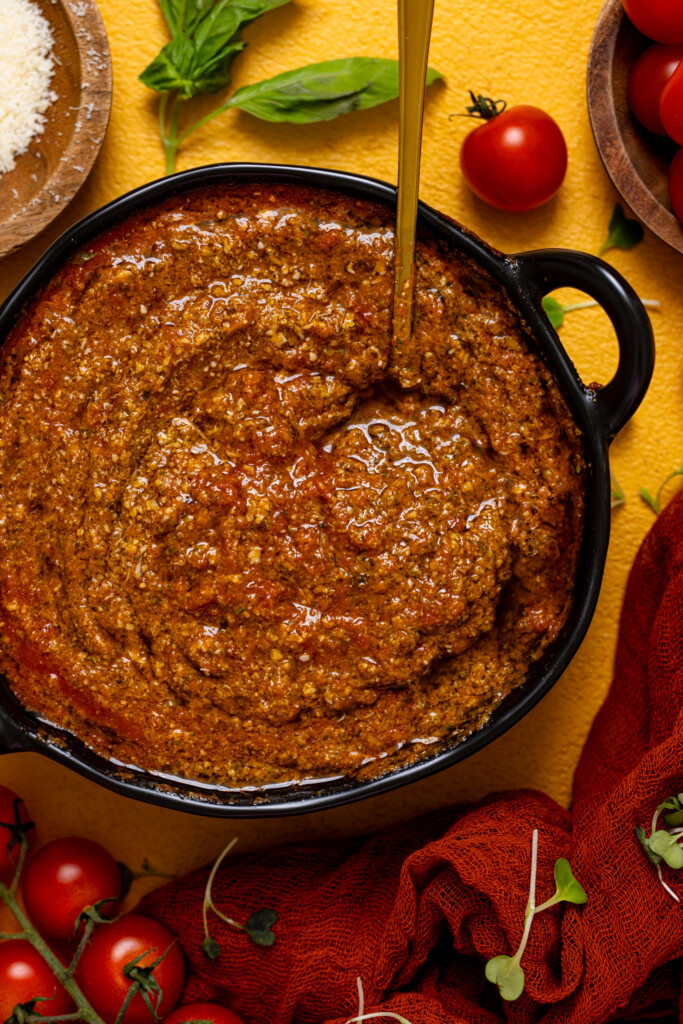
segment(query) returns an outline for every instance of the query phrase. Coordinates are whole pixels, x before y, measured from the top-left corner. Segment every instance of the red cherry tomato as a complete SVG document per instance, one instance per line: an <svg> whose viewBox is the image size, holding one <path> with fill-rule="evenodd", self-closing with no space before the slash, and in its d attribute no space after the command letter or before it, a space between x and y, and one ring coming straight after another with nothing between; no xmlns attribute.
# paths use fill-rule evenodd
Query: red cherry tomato
<svg viewBox="0 0 683 1024"><path fill-rule="evenodd" d="M551 116L535 106L520 105L497 114L477 127L466 136L460 151L460 162L463 175L468 185L475 194L494 207L509 211L527 211L542 205L555 195L563 181L567 165L567 149L561 130Z"/></svg>
<svg viewBox="0 0 683 1024"><path fill-rule="evenodd" d="M25 868L22 883L23 896L29 916L42 935L66 939L75 937L77 919L85 908L108 898L120 896L121 882L118 867L112 855L99 844L91 840L77 837L64 837L53 841L40 848ZM104 917L113 917L118 911L118 903L113 899L99 910Z"/></svg>
<svg viewBox="0 0 683 1024"><path fill-rule="evenodd" d="M629 73L627 93L629 105L636 119L648 130L660 135L666 134L659 112L660 102L664 88L683 57L683 44L674 45L654 44L646 49L636 60Z"/></svg>
<svg viewBox="0 0 683 1024"><path fill-rule="evenodd" d="M622 0L623 7L631 22L646 36L660 43L683 43L683 5L680 0Z"/></svg>
<svg viewBox="0 0 683 1024"><path fill-rule="evenodd" d="M667 134L676 141L679 145L683 145L683 62L675 70L663 88L659 105L659 113L662 124Z"/></svg>
<svg viewBox="0 0 683 1024"><path fill-rule="evenodd" d="M46 1001L37 1002L34 1011L48 1017L69 1013L75 1008L69 995L57 981L50 968L30 943L24 940L11 939L0 942L0 1020L4 1021L10 1017L15 1006L39 997L45 997Z"/></svg>
<svg viewBox="0 0 683 1024"><path fill-rule="evenodd" d="M7 884L12 881L20 849L19 842L14 845L12 851L8 854L7 847L12 838L12 832L8 826L14 824L16 820L16 808L18 812L20 823L25 824L29 822L29 814L24 804L12 790L4 786L0 786L0 840L0 880ZM33 842L36 828L32 827L27 833L29 845Z"/></svg>
<svg viewBox="0 0 683 1024"><path fill-rule="evenodd" d="M76 979L87 999L106 1024L114 1024L132 982L123 972L124 967L143 954L138 966L149 966L168 950L167 954L154 970L154 976L163 995L150 994L150 998L158 1016L163 1018L174 1009L182 992L185 976L185 965L183 955L175 937L167 928L152 919L136 914L128 914L109 924L98 925L77 966ZM125 1024L153 1024L154 1019L139 992L131 1000L125 1016Z"/></svg>
<svg viewBox="0 0 683 1024"><path fill-rule="evenodd" d="M194 1021L208 1021L212 1024L243 1024L241 1018L230 1009L209 1002L196 1002L177 1007L170 1015L165 1018L162 1024L183 1024Z"/></svg>
<svg viewBox="0 0 683 1024"><path fill-rule="evenodd" d="M676 153L670 165L668 181L670 201L674 213L679 220L683 221L683 149L679 149Z"/></svg>

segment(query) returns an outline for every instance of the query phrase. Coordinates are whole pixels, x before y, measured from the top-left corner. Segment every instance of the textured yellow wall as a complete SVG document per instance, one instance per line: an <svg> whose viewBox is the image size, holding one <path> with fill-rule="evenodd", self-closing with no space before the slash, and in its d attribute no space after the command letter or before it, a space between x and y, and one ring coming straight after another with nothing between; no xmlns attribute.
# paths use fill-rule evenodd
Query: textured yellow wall
<svg viewBox="0 0 683 1024"><path fill-rule="evenodd" d="M347 808L282 821L221 823L148 807L111 794L36 755L14 755L0 759L0 781L22 791L46 837L74 831L104 840L116 855L138 865L143 856L171 870L185 870L212 857L230 835L240 835L242 849L292 839L365 830L435 805L475 798L502 787L537 786L567 804L573 769L592 719L609 685L620 605L628 569L653 516L636 495L640 483L652 488L683 459L683 412L681 408L683 309L680 286L683 258L647 233L643 243L631 252L612 251L607 257L623 272L642 296L661 300L661 312L652 314L658 347L656 374L643 406L612 447L613 466L629 500L613 514L613 532L600 603L588 637L567 672L540 705L505 736L463 764L409 788ZM535 0L464 2L437 0L430 62L446 75L446 83L431 88L426 113L421 197L461 221L498 248L509 251L557 245L595 251L603 239L616 195L596 154L584 99L587 51L601 1ZM0 264L0 298L4 297L51 240L77 218L131 188L162 175L164 162L156 131L156 99L136 79L167 38L155 0L99 0L114 58L114 101L108 137L90 179L70 208L36 241ZM544 106L561 124L569 148L569 170L561 193L546 207L526 215L496 213L472 197L460 179L457 151L471 123L448 115L463 109L470 86L494 97ZM319 126L270 126L237 112L228 112L192 138L178 160L178 169L227 160L297 163L339 168L396 180L396 102ZM236 86L249 83L304 63L353 54L397 56L395 5L387 0L296 0L250 27L246 34L250 45L236 65ZM607 380L616 365L616 344L605 314L594 309L573 313L560 333L585 380ZM202 99L196 102L196 117L208 108Z"/></svg>

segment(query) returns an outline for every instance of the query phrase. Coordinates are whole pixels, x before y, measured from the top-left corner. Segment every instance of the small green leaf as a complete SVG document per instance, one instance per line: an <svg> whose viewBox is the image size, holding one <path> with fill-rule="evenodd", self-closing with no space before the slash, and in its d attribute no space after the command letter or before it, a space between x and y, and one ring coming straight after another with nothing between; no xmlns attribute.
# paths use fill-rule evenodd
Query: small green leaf
<svg viewBox="0 0 683 1024"><path fill-rule="evenodd" d="M245 930L251 939L255 944L267 947L271 946L276 942L276 937L272 930L272 926L277 920L277 914L273 909L265 908L254 913L250 916L245 925Z"/></svg>
<svg viewBox="0 0 683 1024"><path fill-rule="evenodd" d="M574 877L569 861L565 858L558 858L555 864L554 871L554 875L556 886L556 897L558 901L564 901L576 904L585 904L587 901L587 894L581 885Z"/></svg>
<svg viewBox="0 0 683 1024"><path fill-rule="evenodd" d="M648 858L652 863L656 865L661 862L662 858L651 850L648 838L644 828L640 825L637 825L634 830L635 835Z"/></svg>
<svg viewBox="0 0 683 1024"><path fill-rule="evenodd" d="M564 319L565 307L557 300L550 296L544 296L542 300L542 306L553 328L558 329L563 325Z"/></svg>
<svg viewBox="0 0 683 1024"><path fill-rule="evenodd" d="M273 122L306 123L326 121L354 110L368 108L399 96L398 62L394 60L365 57L352 57L313 64L280 74L271 79L241 88L226 102L225 107L237 107L259 118ZM430 67L427 74L427 85L443 76Z"/></svg>
<svg viewBox="0 0 683 1024"><path fill-rule="evenodd" d="M498 987L501 997L507 1001L514 1001L520 996L524 988L524 974L523 970L517 961L506 955L499 955L488 961L485 967L485 975L487 979Z"/></svg>
<svg viewBox="0 0 683 1024"><path fill-rule="evenodd" d="M648 844L650 850L654 853L662 858L668 866L677 870L683 868L683 850L677 841L677 837L673 836L665 830L657 830L649 837Z"/></svg>
<svg viewBox="0 0 683 1024"><path fill-rule="evenodd" d="M221 946L210 936L206 936L201 946L202 951L206 957L214 961L219 959L221 952Z"/></svg>
<svg viewBox="0 0 683 1024"><path fill-rule="evenodd" d="M644 235L644 231L640 223L625 216L622 206L618 202L614 207L608 228L608 236L598 250L598 255L602 256L609 248L618 248L624 250L629 250L639 243Z"/></svg>
<svg viewBox="0 0 683 1024"><path fill-rule="evenodd" d="M664 815L664 820L669 827L680 827L683 823L683 809Z"/></svg>

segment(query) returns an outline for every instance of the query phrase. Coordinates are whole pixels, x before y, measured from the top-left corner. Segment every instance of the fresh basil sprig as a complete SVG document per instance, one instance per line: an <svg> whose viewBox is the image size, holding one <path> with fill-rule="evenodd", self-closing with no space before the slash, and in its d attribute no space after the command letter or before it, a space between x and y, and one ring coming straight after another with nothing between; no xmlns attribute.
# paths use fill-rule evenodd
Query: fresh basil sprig
<svg viewBox="0 0 683 1024"><path fill-rule="evenodd" d="M181 104L200 94L215 93L230 86L234 60L247 44L241 37L242 29L261 15L285 4L290 0L159 0L170 33L172 38L139 77L143 84L161 94L159 118L160 133L166 156L166 172L174 171L177 149L191 133L228 109L237 108L262 119L274 122L307 123L326 121L353 110L371 107L398 96L398 61L360 56L327 61L285 72L265 81L243 87L197 122L179 131ZM427 85L443 76L430 67L427 78Z"/></svg>
<svg viewBox="0 0 683 1024"><path fill-rule="evenodd" d="M269 80L240 88L226 103L224 107L237 107L259 118L274 122L309 123L328 120L357 109L365 109L397 97L399 88L398 62L394 60L364 57L354 57L327 61L280 74ZM427 85L442 76L433 69L428 69Z"/></svg>

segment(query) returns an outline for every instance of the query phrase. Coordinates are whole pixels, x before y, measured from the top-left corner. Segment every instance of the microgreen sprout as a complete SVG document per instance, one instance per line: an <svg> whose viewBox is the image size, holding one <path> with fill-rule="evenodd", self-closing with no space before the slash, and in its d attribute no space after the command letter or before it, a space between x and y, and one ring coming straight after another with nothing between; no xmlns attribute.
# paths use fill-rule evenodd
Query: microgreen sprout
<svg viewBox="0 0 683 1024"><path fill-rule="evenodd" d="M271 927L277 920L277 914L273 909L265 908L254 912L243 924L226 915L215 906L212 897L212 886L217 872L222 862L237 842L236 836L227 845L216 860L209 875L205 889L202 911L204 930L204 938L201 948L206 957L212 960L217 960L221 954L221 948L218 942L211 936L208 921L208 911L212 910L214 914L227 924L236 929L244 931L255 944L267 947L274 944L276 937Z"/></svg>
<svg viewBox="0 0 683 1024"><path fill-rule="evenodd" d="M346 1024L360 1024L360 1022L371 1019L384 1018L389 1018L397 1021L401 1024L410 1024L410 1022L403 1016L392 1011L378 1011L366 1014L364 1011L364 992L361 978L357 976L358 1000L358 1012L357 1016L347 1019Z"/></svg>
<svg viewBox="0 0 683 1024"><path fill-rule="evenodd" d="M582 886L574 877L568 860L560 858L555 862L554 873L556 891L551 897L537 907L536 902L536 885L538 850L538 830L534 829L532 836L532 846L529 893L525 914L525 925L520 943L513 956L501 955L494 957L487 962L485 969L486 978L498 987L501 997L507 1001L514 1001L522 994L525 982L521 959L527 944L533 919L535 915L561 902L568 902L576 904L586 904L587 896Z"/></svg>
<svg viewBox="0 0 683 1024"><path fill-rule="evenodd" d="M661 512L662 508L661 501L662 493L665 488L672 480L678 476L683 476L683 465L681 465L666 477L661 484L654 498L647 489L642 486L639 490L639 495L652 510L657 515Z"/></svg>
<svg viewBox="0 0 683 1024"><path fill-rule="evenodd" d="M563 326L565 315L573 311L595 307L599 305L598 301L590 299L564 304L560 302L551 295L547 295L542 298L542 307L550 322L552 327L556 330ZM659 300L649 299L641 299L642 304L647 307L656 310L661 309L661 304Z"/></svg>
<svg viewBox="0 0 683 1024"><path fill-rule="evenodd" d="M635 826L634 832L645 854L657 870L659 880L664 889L676 902L680 902L680 898L665 881L662 872L662 863L675 870L683 869L683 848L681 844L683 839L683 792L668 797L657 805L653 814L649 836L642 825ZM665 828L658 827L660 815L663 815Z"/></svg>
<svg viewBox="0 0 683 1024"><path fill-rule="evenodd" d="M618 482L612 470L610 470L610 481L611 507L614 508L624 504L626 500L626 496L624 490Z"/></svg>

